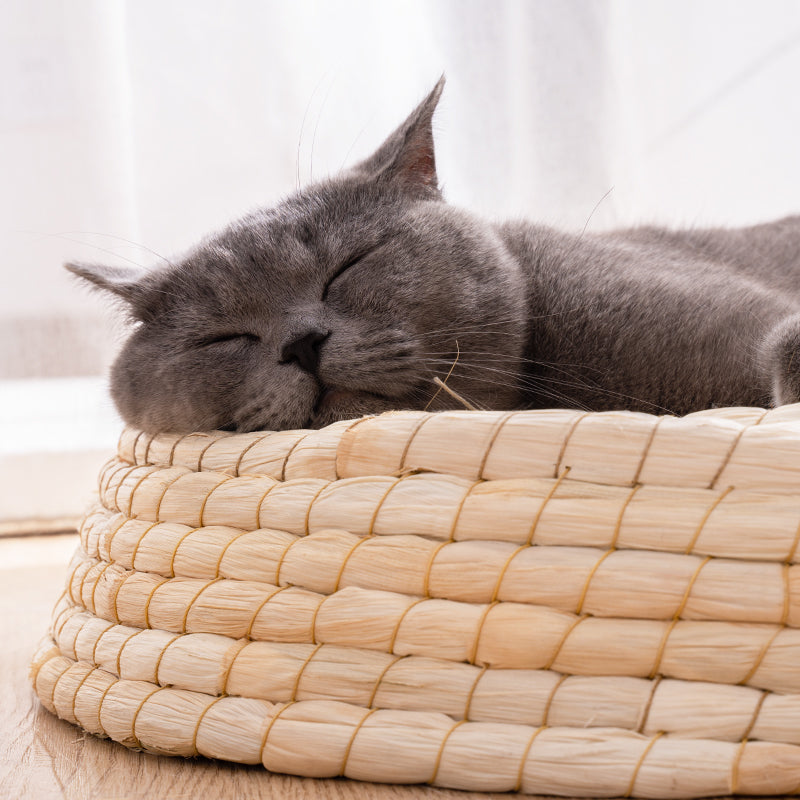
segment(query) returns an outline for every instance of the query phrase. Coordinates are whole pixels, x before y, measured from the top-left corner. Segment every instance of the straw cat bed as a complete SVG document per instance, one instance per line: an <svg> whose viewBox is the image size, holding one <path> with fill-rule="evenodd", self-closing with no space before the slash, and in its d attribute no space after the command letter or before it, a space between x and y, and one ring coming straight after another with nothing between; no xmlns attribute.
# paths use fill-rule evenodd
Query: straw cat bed
<svg viewBox="0 0 800 800"><path fill-rule="evenodd" d="M484 790L584 796L695 797L729 794L789 794L800 788L800 405L772 409L722 409L676 418L621 412L585 414L576 411L393 413L309 431L152 437L127 429L99 481L100 503L81 524L81 543L53 616L51 636L34 658L34 688L47 709L90 732L154 753L229 759L285 773Z"/></svg>

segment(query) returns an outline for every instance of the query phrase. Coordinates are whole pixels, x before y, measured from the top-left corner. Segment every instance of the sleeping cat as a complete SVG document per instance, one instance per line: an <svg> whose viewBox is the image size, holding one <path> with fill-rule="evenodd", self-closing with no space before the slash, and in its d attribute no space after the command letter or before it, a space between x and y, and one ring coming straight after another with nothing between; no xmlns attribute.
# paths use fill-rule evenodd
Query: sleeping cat
<svg viewBox="0 0 800 800"><path fill-rule="evenodd" d="M679 414L716 405L762 405L800 400L800 290L800 217L744 229L673 231L649 228L577 236L522 221L493 224L445 204L438 188L431 121L443 85L443 80L371 157L334 178L308 186L273 208L257 210L203 241L180 260L153 271L68 263L69 270L122 299L137 325L113 366L111 393L125 421L148 431L239 430L319 427L340 419L392 409L461 407L434 383L435 376L475 408L501 409L565 406L596 410L619 408Z"/></svg>

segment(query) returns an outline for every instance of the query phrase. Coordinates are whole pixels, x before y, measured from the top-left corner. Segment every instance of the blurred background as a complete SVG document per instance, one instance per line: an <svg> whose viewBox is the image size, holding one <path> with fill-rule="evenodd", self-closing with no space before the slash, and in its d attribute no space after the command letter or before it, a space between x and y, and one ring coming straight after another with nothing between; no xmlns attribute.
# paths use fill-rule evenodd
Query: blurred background
<svg viewBox="0 0 800 800"><path fill-rule="evenodd" d="M688 226L749 224L800 210L800 92L800 4L793 0L360 0L0 0L0 275L0 521L74 515L89 499L98 465L114 446L121 425L107 397L104 375L125 330L105 298L86 291L60 267L66 259L155 265L231 219L368 154L445 73L448 81L435 121L439 175L447 200L493 218L522 216L577 230L647 223Z"/></svg>

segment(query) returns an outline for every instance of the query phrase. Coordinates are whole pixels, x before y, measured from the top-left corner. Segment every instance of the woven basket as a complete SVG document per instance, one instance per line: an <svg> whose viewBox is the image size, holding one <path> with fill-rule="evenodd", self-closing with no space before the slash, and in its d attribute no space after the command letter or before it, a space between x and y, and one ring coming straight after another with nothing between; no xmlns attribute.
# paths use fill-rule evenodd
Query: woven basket
<svg viewBox="0 0 800 800"><path fill-rule="evenodd" d="M397 413L335 424L322 430L243 434L146 435L127 429L99 480L100 504L88 513L47 640L33 660L32 681L46 708L91 732L152 753L222 758L298 775L571 796L697 797L736 793L760 795L793 793L800 780L800 405L776 409L721 409L678 418L622 412L585 414L576 411Z"/></svg>

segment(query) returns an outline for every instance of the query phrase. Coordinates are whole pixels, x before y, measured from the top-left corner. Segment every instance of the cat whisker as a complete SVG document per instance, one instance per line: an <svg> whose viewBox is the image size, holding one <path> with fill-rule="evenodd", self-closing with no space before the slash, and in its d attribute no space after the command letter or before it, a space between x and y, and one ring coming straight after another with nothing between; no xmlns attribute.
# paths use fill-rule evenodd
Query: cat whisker
<svg viewBox="0 0 800 800"><path fill-rule="evenodd" d="M101 247L92 243L77 239L63 233L40 232L34 231L21 231L33 235L58 238L80 245L93 248L98 251L129 263L142 269L146 269L145 265L129 257L124 256L110 249Z"/></svg>
<svg viewBox="0 0 800 800"><path fill-rule="evenodd" d="M597 202L589 214L578 238L578 242L584 236L592 218L601 205L612 193L615 187L612 185L602 196Z"/></svg>
<svg viewBox="0 0 800 800"><path fill-rule="evenodd" d="M537 380L541 382L549 380L543 376L532 375L509 369L504 370L495 366L497 357L492 354L486 354L492 357L485 359L476 359L470 354L469 360L462 366L462 370L470 369L488 371L498 374L506 374L514 378L522 389L527 387L530 382ZM581 374L576 374L567 369L563 369L558 366L544 362L533 362L524 359L537 366L543 366L564 376L575 381L575 386L587 389L599 389L598 385L588 380L584 381ZM422 357L424 362L430 364L449 364L450 360L438 358ZM552 378L550 382L556 382L557 378ZM581 365L572 365L582 369Z"/></svg>
<svg viewBox="0 0 800 800"><path fill-rule="evenodd" d="M339 168L338 172L339 174L343 171L346 164L353 149L356 145L366 129L369 127L369 122L364 124L351 143Z"/></svg>
<svg viewBox="0 0 800 800"><path fill-rule="evenodd" d="M578 364L562 362L551 362L533 359L529 359L524 357L520 357L515 361L520 364L551 368L557 371L562 372L571 377L576 377L566 367L573 367L584 372L588 370L601 374L604 372L601 369L587 364ZM475 363L479 364L484 363L495 364L497 360L497 353L492 352L474 351L468 353L470 364ZM441 356L437 353L422 353L422 357L429 356ZM440 358L442 362L450 363L450 359L446 359ZM476 356L485 356L485 359L476 358Z"/></svg>
<svg viewBox="0 0 800 800"><path fill-rule="evenodd" d="M535 389L538 396L552 400L568 407L575 407L587 410L591 410L587 405L564 394L551 387L545 387L539 386ZM468 375L467 380L473 383L481 383L493 387L502 387L516 389L520 388L518 381L505 381L499 380L495 377L489 378L482 378ZM541 406L533 401L526 405L531 408ZM508 374L515 378L514 373L509 372Z"/></svg>
<svg viewBox="0 0 800 800"><path fill-rule="evenodd" d="M300 166L301 160L300 155L306 120L315 97L321 85L325 78L324 74L316 84L310 96L304 112L298 137L296 157L296 188L299 192L301 188Z"/></svg>
<svg viewBox="0 0 800 800"><path fill-rule="evenodd" d="M497 317L492 321L488 321L473 325L455 325L449 328L435 329L418 334L420 339L433 343L454 334L475 333L489 332L488 329L511 325L516 326L520 320L512 314L506 317ZM534 321L557 317L566 316L582 310L587 306L578 305L550 314L532 315L527 319Z"/></svg>
<svg viewBox="0 0 800 800"><path fill-rule="evenodd" d="M314 151L318 127L325 109L333 84L333 80L332 78L326 91L316 119L314 130L312 135L312 139L310 157L310 180L313 184L313 163ZM322 80L328 75L326 74Z"/></svg>
<svg viewBox="0 0 800 800"><path fill-rule="evenodd" d="M518 385L517 381L504 381L493 378L474 377L469 375L463 376L467 380L472 383L482 383L497 387L517 389ZM441 383L447 383L454 371L452 367L443 380L436 375L433 369L430 380L438 385L442 390ZM433 402L438 392L429 401L427 408ZM514 377L513 373L507 373Z"/></svg>
<svg viewBox="0 0 800 800"><path fill-rule="evenodd" d="M115 239L151 254L163 262L170 267L175 266L173 262L156 251L140 243L115 234L92 231L66 231L52 235L60 236L64 235L79 236L83 235L90 236L94 236Z"/></svg>
<svg viewBox="0 0 800 800"><path fill-rule="evenodd" d="M497 327L518 322L517 317L510 315L505 317L499 316L490 321L486 321L476 324L455 324L451 327L428 330L418 335L422 338L428 338L453 334L460 334L467 331L481 332L489 328Z"/></svg>
<svg viewBox="0 0 800 800"><path fill-rule="evenodd" d="M509 314L505 316L496 316L490 321L485 321L475 325L455 325L450 328L443 328L431 330L419 335L426 337L435 336L439 334L456 333L460 333L466 330L470 330L480 332L490 327L501 326L509 324L518 324L519 320L518 316L514 314ZM528 315L525 319L533 321L569 315L584 310L589 306L586 304L579 304L559 311L546 314Z"/></svg>
<svg viewBox="0 0 800 800"><path fill-rule="evenodd" d="M553 385L593 392L600 395L634 402L658 410L668 413L673 413L668 408L632 395L614 391L589 382L581 381L577 379L570 381L553 377L525 376L520 376L512 370L505 370L495 367L483 366L468 362L460 361L459 372L466 380L507 387L514 387L531 390L538 394L547 396L552 395L563 401L568 399L571 405L575 403L573 399L561 393L555 392ZM508 376L516 379L512 382L506 382L499 380L495 377L483 377L483 373L491 373L495 376ZM463 373L476 370L481 376Z"/></svg>

